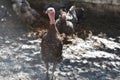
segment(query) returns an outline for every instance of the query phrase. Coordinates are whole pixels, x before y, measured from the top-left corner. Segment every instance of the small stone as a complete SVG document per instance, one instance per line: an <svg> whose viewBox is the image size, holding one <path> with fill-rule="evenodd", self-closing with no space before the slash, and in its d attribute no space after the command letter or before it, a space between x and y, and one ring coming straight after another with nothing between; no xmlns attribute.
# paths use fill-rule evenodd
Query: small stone
<svg viewBox="0 0 120 80"><path fill-rule="evenodd" d="M72 66L70 65L66 66L69 68L72 68Z"/></svg>
<svg viewBox="0 0 120 80"><path fill-rule="evenodd" d="M100 65L98 63L94 62L94 65L98 67L100 67Z"/></svg>
<svg viewBox="0 0 120 80"><path fill-rule="evenodd" d="M11 44L11 46L16 47L18 46L18 43L15 42Z"/></svg>
<svg viewBox="0 0 120 80"><path fill-rule="evenodd" d="M64 71L66 72L70 71L70 68L66 67L64 67Z"/></svg>
<svg viewBox="0 0 120 80"><path fill-rule="evenodd" d="M115 62L111 62L111 63L115 68L116 66Z"/></svg>
<svg viewBox="0 0 120 80"><path fill-rule="evenodd" d="M59 73L58 71L55 71L54 74L57 78Z"/></svg>
<svg viewBox="0 0 120 80"><path fill-rule="evenodd" d="M3 4L2 6L1 4L1 8L4 8Z"/></svg>
<svg viewBox="0 0 120 80"><path fill-rule="evenodd" d="M60 75L65 76L66 76L66 73L65 72L61 72Z"/></svg>
<svg viewBox="0 0 120 80"><path fill-rule="evenodd" d="M75 63L75 60L70 60L71 63Z"/></svg>
<svg viewBox="0 0 120 80"><path fill-rule="evenodd" d="M34 45L27 45L25 44L20 48L25 49L35 49L37 47Z"/></svg>
<svg viewBox="0 0 120 80"><path fill-rule="evenodd" d="M119 66L120 66L120 62L116 62L116 65Z"/></svg>
<svg viewBox="0 0 120 80"><path fill-rule="evenodd" d="M105 69L107 67L104 65L102 65L102 68Z"/></svg>
<svg viewBox="0 0 120 80"><path fill-rule="evenodd" d="M80 57L81 56L76 56L76 60L77 58L79 61Z"/></svg>
<svg viewBox="0 0 120 80"><path fill-rule="evenodd" d="M28 61L32 61L32 58L26 57L25 60Z"/></svg>
<svg viewBox="0 0 120 80"><path fill-rule="evenodd" d="M7 44L11 42L7 40L7 41L4 42L7 43Z"/></svg>
<svg viewBox="0 0 120 80"><path fill-rule="evenodd" d="M67 72L67 75L70 76L72 75L72 72Z"/></svg>
<svg viewBox="0 0 120 80"><path fill-rule="evenodd" d="M87 60L83 60L83 62L85 65L88 61Z"/></svg>
<svg viewBox="0 0 120 80"><path fill-rule="evenodd" d="M2 22L5 20L2 18L1 21Z"/></svg>

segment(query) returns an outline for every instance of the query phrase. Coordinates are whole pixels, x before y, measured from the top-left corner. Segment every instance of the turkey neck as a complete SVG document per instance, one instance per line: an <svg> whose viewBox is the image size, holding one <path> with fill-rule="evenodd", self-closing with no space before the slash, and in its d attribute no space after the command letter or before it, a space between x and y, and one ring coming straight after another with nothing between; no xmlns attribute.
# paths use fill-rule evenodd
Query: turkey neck
<svg viewBox="0 0 120 80"><path fill-rule="evenodd" d="M52 34L50 33L54 34L59 33L57 29L55 24L50 24L49 28L48 29L48 33L49 33Z"/></svg>
<svg viewBox="0 0 120 80"><path fill-rule="evenodd" d="M56 33L59 33L56 27L55 22L55 14L49 14L51 15L48 14L50 21L50 25L48 29L48 34L56 35Z"/></svg>

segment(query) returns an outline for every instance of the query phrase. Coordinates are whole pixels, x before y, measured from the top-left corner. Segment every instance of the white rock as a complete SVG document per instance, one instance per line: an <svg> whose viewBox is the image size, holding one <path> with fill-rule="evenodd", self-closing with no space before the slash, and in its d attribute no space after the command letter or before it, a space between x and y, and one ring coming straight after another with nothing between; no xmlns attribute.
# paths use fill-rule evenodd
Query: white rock
<svg viewBox="0 0 120 80"><path fill-rule="evenodd" d="M1 5L1 8L5 8L4 5Z"/></svg>
<svg viewBox="0 0 120 80"><path fill-rule="evenodd" d="M120 66L120 62L116 62L116 65L119 66Z"/></svg>
<svg viewBox="0 0 120 80"><path fill-rule="evenodd" d="M83 62L85 65L88 61L87 60L83 60Z"/></svg>
<svg viewBox="0 0 120 80"><path fill-rule="evenodd" d="M75 63L75 60L70 60L71 63Z"/></svg>
<svg viewBox="0 0 120 80"><path fill-rule="evenodd" d="M94 65L98 67L100 67L100 65L98 63L94 62Z"/></svg>
<svg viewBox="0 0 120 80"><path fill-rule="evenodd" d="M111 64L115 67L116 67L115 61L114 63L112 60Z"/></svg>
<svg viewBox="0 0 120 80"><path fill-rule="evenodd" d="M10 41L6 40L5 43L10 43Z"/></svg>
<svg viewBox="0 0 120 80"><path fill-rule="evenodd" d="M54 76L58 77L59 72L57 71L55 71L54 74Z"/></svg>
<svg viewBox="0 0 120 80"><path fill-rule="evenodd" d="M20 48L25 49L35 49L37 47L34 45L27 45L25 44Z"/></svg>
<svg viewBox="0 0 120 80"><path fill-rule="evenodd" d="M67 72L67 75L70 76L72 75L72 72Z"/></svg>
<svg viewBox="0 0 120 80"><path fill-rule="evenodd" d="M72 68L72 66L70 65L66 66L69 68Z"/></svg>
<svg viewBox="0 0 120 80"><path fill-rule="evenodd" d="M107 67L103 64L102 67L104 69Z"/></svg>
<svg viewBox="0 0 120 80"><path fill-rule="evenodd" d="M59 73L63 76L66 76L66 72L61 72Z"/></svg>

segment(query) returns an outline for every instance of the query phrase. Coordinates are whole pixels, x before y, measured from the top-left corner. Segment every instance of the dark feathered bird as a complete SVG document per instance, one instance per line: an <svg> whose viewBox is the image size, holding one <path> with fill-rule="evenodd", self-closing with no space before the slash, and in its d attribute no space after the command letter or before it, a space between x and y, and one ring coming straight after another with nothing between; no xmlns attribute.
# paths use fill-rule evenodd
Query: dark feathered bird
<svg viewBox="0 0 120 80"><path fill-rule="evenodd" d="M39 16L39 15L35 10L30 7L30 5L27 0L14 0L13 3L13 9L19 17L21 20L22 18L22 21L28 24L32 24L36 21Z"/></svg>
<svg viewBox="0 0 120 80"><path fill-rule="evenodd" d="M65 11L61 10L60 9L60 14L58 19L56 21L56 25L58 29L58 30L60 33L60 34L64 33L68 36L75 34L74 33L74 26L72 22L67 20L67 13Z"/></svg>
<svg viewBox="0 0 120 80"><path fill-rule="evenodd" d="M76 10L75 12L76 8L73 4L73 7L72 5L67 13L67 17L66 17L69 22L70 20L73 24L75 28L78 21L77 15L76 14Z"/></svg>
<svg viewBox="0 0 120 80"><path fill-rule="evenodd" d="M77 31L78 27L78 23L79 25L82 19L83 20L84 19L84 15L85 13L83 8L76 7L74 4L73 7L72 5L67 13L67 20L72 22L74 26L75 31Z"/></svg>
<svg viewBox="0 0 120 80"><path fill-rule="evenodd" d="M85 9L81 7L81 8L78 7L74 10L76 11L76 15L78 19L78 23L82 21L80 20L83 20L85 17Z"/></svg>
<svg viewBox="0 0 120 80"><path fill-rule="evenodd" d="M45 63L47 69L47 73L48 75L49 63L53 63L53 71L52 72L54 73L56 66L57 63L61 62L62 58L62 50L63 46L62 41L60 38L60 35L55 25L55 9L51 7L47 9L46 13L47 13L50 20L50 25L46 34L43 36L41 44L41 50L42 58Z"/></svg>

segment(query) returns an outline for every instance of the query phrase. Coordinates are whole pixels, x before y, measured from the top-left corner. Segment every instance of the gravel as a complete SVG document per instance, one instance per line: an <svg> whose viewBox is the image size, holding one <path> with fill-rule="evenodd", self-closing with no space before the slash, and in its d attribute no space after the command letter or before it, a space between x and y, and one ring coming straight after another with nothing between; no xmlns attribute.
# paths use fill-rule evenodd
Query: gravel
<svg viewBox="0 0 120 80"><path fill-rule="evenodd" d="M73 42L75 42L75 44L64 44L63 51L63 61L59 64L58 65L56 70L54 74L54 80L119 80L120 78L120 53L119 55L120 49L120 44L119 42L115 42L115 39L110 37L111 38L100 38L97 36L92 36L91 39L86 40L76 37ZM29 27L24 24L15 17L14 16L10 8L9 1L4 3L4 1L2 0L0 2L0 6L1 6L5 6L9 13L11 13L11 16L5 16L2 18L6 18L6 21L1 21L0 24L0 73L0 80L46 80L46 70L44 66L44 64L41 58L40 47L41 39L37 37L32 39L32 35L28 37L27 38L29 31L30 33ZM51 77L51 71L49 71L50 75ZM1 8L5 8L3 7L0 8L1 11ZM8 3L8 5L5 4Z"/></svg>

